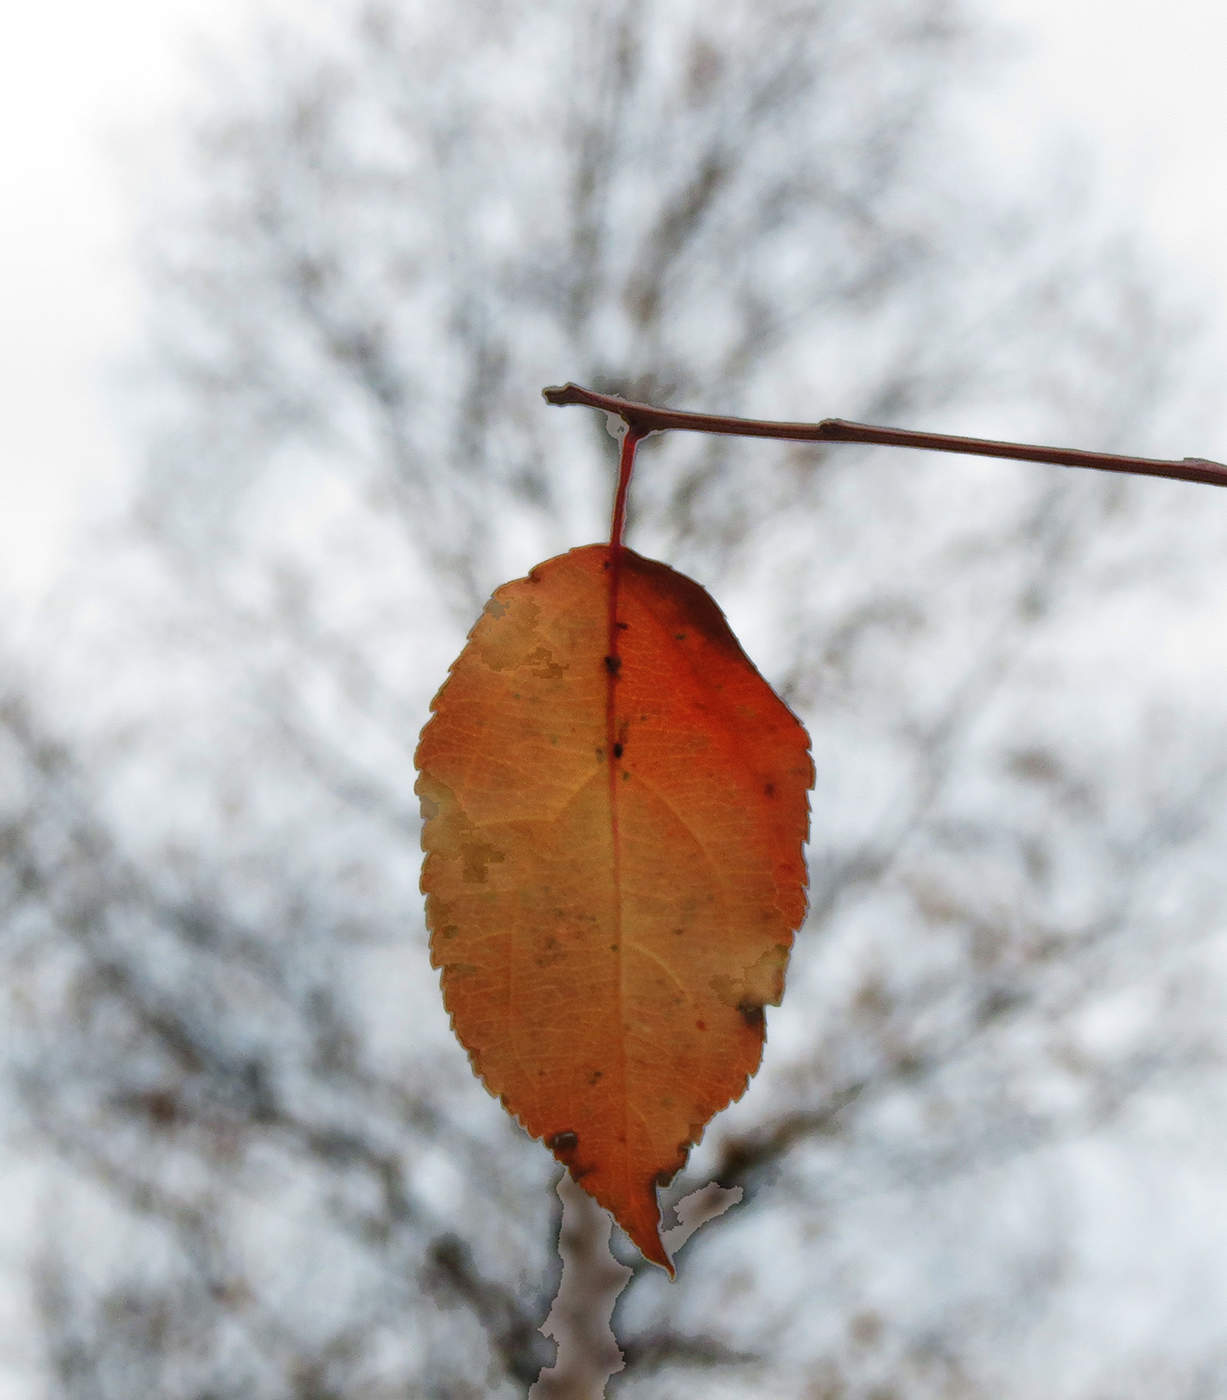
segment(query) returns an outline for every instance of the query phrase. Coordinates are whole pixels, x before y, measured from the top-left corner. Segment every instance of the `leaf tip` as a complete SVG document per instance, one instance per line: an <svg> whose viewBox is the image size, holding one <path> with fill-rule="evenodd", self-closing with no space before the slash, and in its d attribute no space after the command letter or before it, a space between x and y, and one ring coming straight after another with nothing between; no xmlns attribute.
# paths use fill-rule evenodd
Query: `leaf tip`
<svg viewBox="0 0 1227 1400"><path fill-rule="evenodd" d="M676 1281L677 1273L674 1263L667 1252L661 1238L659 1226L659 1210L655 1196L655 1189L652 1187L652 1208L655 1215L655 1220L648 1230L626 1229L627 1236L647 1261L665 1270L671 1281Z"/></svg>

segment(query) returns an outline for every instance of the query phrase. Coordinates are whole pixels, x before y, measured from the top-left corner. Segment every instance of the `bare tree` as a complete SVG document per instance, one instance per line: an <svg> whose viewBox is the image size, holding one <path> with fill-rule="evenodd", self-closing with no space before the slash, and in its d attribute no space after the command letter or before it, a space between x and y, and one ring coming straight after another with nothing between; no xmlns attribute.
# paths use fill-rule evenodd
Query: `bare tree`
<svg viewBox="0 0 1227 1400"><path fill-rule="evenodd" d="M350 3L270 26L250 51L218 62L183 165L152 202L142 252L150 305L149 469L131 537L107 543L105 627L87 615L44 687L14 684L0 721L12 797L0 817L12 1053L30 1142L47 1151L57 1202L35 1275L53 1393L67 1397L451 1397L523 1394L551 1353L539 1331L559 1278L553 1164L478 1088L450 1036L424 954L409 755L431 694L490 587L602 528L611 451L589 422L542 407L539 386L568 377L639 397L766 414L976 422L984 412L1105 447L1144 440L1174 331L1129 243L997 190L952 129L943 96L992 51L945 0L580 6L471 0L449 6ZM1132 1367L1059 1314L1060 1290L1099 1257L1078 1236L1080 1194L1132 1106L1177 1098L1183 1132L1222 1056L1210 976L1226 751L1207 711L1070 656L1124 591L1105 533L1134 540L1156 488L981 466L684 440L642 455L633 542L714 584L753 653L811 727L817 766L811 912L754 1091L713 1126L676 1193L712 1178L745 1189L744 1203L686 1247L677 1288L636 1263L616 1315L627 1366L610 1393L804 1396L1123 1395L1148 1366L1192 1397L1222 1377L1222 1358L1198 1335L1168 1350L1141 1337ZM1148 579L1160 591L1192 527L1187 494L1147 511L1146 528L1166 530ZM1064 1377L1025 1362L1038 1338Z"/></svg>

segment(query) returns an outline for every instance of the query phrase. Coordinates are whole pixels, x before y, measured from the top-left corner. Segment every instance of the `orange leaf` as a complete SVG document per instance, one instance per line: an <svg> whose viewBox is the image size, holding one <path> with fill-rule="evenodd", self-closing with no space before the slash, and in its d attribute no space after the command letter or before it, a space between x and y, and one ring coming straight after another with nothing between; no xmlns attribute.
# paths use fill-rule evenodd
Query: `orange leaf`
<svg viewBox="0 0 1227 1400"><path fill-rule="evenodd" d="M435 701L417 751L430 948L455 1030L482 1081L615 1217L645 1256L673 1272L660 1239L656 1186L673 1177L712 1115L741 1094L762 1058L764 1005L779 1003L793 933L804 916L808 790L814 778L805 731L744 655L717 605L698 584L626 549L612 570L610 547L593 545L552 559L495 592Z"/></svg>

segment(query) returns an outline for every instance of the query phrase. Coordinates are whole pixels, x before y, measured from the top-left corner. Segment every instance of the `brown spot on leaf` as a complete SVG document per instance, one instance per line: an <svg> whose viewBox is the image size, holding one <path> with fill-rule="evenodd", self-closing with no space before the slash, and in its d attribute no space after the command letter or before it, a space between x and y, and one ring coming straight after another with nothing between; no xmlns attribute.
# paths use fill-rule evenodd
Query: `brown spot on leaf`
<svg viewBox="0 0 1227 1400"><path fill-rule="evenodd" d="M553 966L565 959L566 953L558 938L551 935L546 938L541 952L537 955L535 962L538 967L543 968Z"/></svg>
<svg viewBox="0 0 1227 1400"><path fill-rule="evenodd" d="M542 679L560 679L568 668L563 664L555 662L549 649L544 646L539 646L524 658L524 664L529 668L532 675Z"/></svg>
<svg viewBox="0 0 1227 1400"><path fill-rule="evenodd" d="M485 883L487 876L487 866L492 863L503 863L504 854L488 842L473 840L462 843L461 848L464 881L474 883Z"/></svg>
<svg viewBox="0 0 1227 1400"><path fill-rule="evenodd" d="M738 1002L737 1010L749 1028L754 1029L759 1029L763 1026L765 1018L763 1004L746 1001Z"/></svg>

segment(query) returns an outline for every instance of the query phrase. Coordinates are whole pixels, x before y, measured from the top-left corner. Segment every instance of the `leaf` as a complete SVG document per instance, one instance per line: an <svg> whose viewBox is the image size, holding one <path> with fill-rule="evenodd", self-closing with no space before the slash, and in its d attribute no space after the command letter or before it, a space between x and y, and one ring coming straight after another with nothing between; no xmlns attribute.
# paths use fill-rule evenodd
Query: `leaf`
<svg viewBox="0 0 1227 1400"><path fill-rule="evenodd" d="M482 1081L615 1217L645 1256L673 1272L660 1239L656 1187L677 1172L711 1116L741 1094L762 1058L765 1004L779 1003L793 933L804 916L808 792L813 776L806 732L746 658L715 602L697 583L624 548L612 569L610 547L595 544L552 559L495 592L435 700L417 752L425 857L422 877L433 958L454 1028Z"/></svg>

